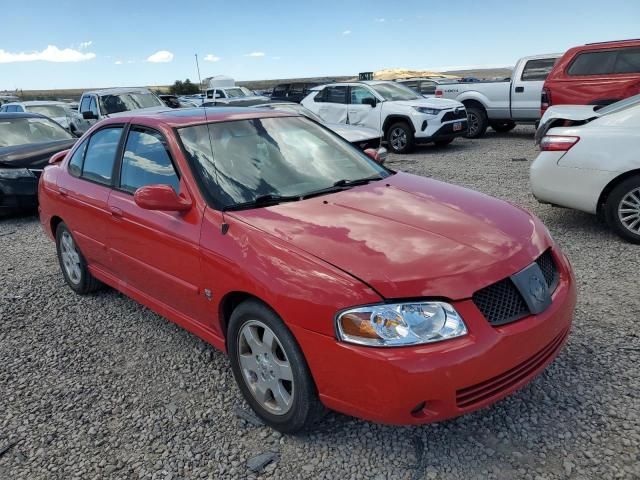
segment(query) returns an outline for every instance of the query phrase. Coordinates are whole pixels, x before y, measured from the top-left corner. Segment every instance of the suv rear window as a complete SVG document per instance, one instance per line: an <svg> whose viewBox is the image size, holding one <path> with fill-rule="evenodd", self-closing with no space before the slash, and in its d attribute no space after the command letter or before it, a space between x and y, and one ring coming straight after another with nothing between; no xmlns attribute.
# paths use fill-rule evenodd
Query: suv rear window
<svg viewBox="0 0 640 480"><path fill-rule="evenodd" d="M587 52L578 54L568 69L568 74L573 76L596 75L618 74L631 73L640 73L640 48L635 47L631 48L623 48L612 50L592 52Z"/></svg>

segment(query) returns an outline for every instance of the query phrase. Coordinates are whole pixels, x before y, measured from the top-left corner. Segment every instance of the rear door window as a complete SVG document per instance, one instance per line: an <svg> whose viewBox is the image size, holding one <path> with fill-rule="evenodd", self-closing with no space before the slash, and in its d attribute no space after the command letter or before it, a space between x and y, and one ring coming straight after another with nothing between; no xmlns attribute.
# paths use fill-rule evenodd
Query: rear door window
<svg viewBox="0 0 640 480"><path fill-rule="evenodd" d="M617 55L614 69L615 73L621 74L628 73L640 73L640 48L625 48L619 50Z"/></svg>
<svg viewBox="0 0 640 480"><path fill-rule="evenodd" d="M104 128L94 133L91 137L88 144L85 156L82 172L82 177L88 180L105 185L111 185L113 168L118 150L123 127L117 126Z"/></svg>
<svg viewBox="0 0 640 480"><path fill-rule="evenodd" d="M330 103L347 104L347 94L348 86L334 86L332 87L325 87L325 102Z"/></svg>
<svg viewBox="0 0 640 480"><path fill-rule="evenodd" d="M587 52L578 54L568 69L568 75L573 76L600 75L613 73L616 57L616 50L611 50L607 51Z"/></svg>
<svg viewBox="0 0 640 480"><path fill-rule="evenodd" d="M141 127L132 127L128 135L121 168L120 189L133 193L140 187L157 184L168 185L172 187L177 194L179 190L179 179L171 159L164 137L159 132Z"/></svg>
<svg viewBox="0 0 640 480"><path fill-rule="evenodd" d="M547 59L535 59L527 61L523 69L520 80L523 81L545 81L557 60L556 58L549 58Z"/></svg>

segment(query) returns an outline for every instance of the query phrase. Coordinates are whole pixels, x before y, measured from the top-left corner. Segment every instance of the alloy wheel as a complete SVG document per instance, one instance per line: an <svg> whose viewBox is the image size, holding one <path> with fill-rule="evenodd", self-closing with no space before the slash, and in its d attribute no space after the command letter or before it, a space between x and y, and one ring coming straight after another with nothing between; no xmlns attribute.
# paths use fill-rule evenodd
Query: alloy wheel
<svg viewBox="0 0 640 480"><path fill-rule="evenodd" d="M243 377L253 397L265 410L274 415L285 415L292 407L295 393L292 368L282 345L272 330L265 324L257 320L250 320L243 325L238 336L238 347L237 352L238 362L241 368Z"/></svg>
<svg viewBox="0 0 640 480"><path fill-rule="evenodd" d="M631 232L637 235L640 235L640 187L639 187L632 190L625 195L620 202L618 208L618 216L623 226Z"/></svg>
<svg viewBox="0 0 640 480"><path fill-rule="evenodd" d="M406 146L408 141L406 132L404 129L397 127L399 128L394 128L391 132L390 138L390 142L394 150L399 151L403 150Z"/></svg>
<svg viewBox="0 0 640 480"><path fill-rule="evenodd" d="M480 127L480 123L478 117L475 113L469 112L467 113L468 127L468 136L472 136L476 135Z"/></svg>
<svg viewBox="0 0 640 480"><path fill-rule="evenodd" d="M73 239L67 230L62 233L60 242L61 254L63 265L68 278L74 285L78 285L81 280L81 260Z"/></svg>

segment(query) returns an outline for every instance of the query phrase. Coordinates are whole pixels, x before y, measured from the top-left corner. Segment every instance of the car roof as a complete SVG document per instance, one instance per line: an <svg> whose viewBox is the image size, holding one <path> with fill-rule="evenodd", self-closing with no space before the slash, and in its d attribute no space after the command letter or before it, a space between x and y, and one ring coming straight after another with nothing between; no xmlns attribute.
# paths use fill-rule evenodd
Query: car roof
<svg viewBox="0 0 640 480"><path fill-rule="evenodd" d="M19 105L25 106L48 105L68 105L68 103L58 101L36 100L32 100L34 101L30 101L8 102L3 105Z"/></svg>
<svg viewBox="0 0 640 480"><path fill-rule="evenodd" d="M99 95L115 95L125 93L151 93L149 89L144 87L119 87L117 88L98 89L94 90L86 91L82 94L85 95L92 94Z"/></svg>
<svg viewBox="0 0 640 480"><path fill-rule="evenodd" d="M0 120L6 120L20 118L43 118L47 119L49 118L41 114L26 112L0 112Z"/></svg>
<svg viewBox="0 0 640 480"><path fill-rule="evenodd" d="M127 115L120 114L116 117L111 118L107 123L115 123L130 122L144 125L153 126L164 125L173 128L177 128L207 123L213 123L260 118L301 116L292 112L281 112L263 108L239 107L195 107L191 108L170 109L157 112L140 112L132 111Z"/></svg>

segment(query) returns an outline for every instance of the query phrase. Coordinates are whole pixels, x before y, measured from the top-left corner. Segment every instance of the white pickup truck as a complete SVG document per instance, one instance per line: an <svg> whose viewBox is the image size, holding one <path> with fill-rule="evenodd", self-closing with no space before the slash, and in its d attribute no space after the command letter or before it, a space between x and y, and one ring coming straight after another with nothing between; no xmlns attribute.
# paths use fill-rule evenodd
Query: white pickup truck
<svg viewBox="0 0 640 480"><path fill-rule="evenodd" d="M541 93L544 82L556 61L562 54L547 54L520 58L515 66L511 78L504 81L495 81L464 83L450 83L437 85L435 97L457 100L465 105L468 118L467 138L480 138L490 125L497 132L507 132L513 129L517 123L525 123L532 124L539 121L541 114Z"/></svg>

